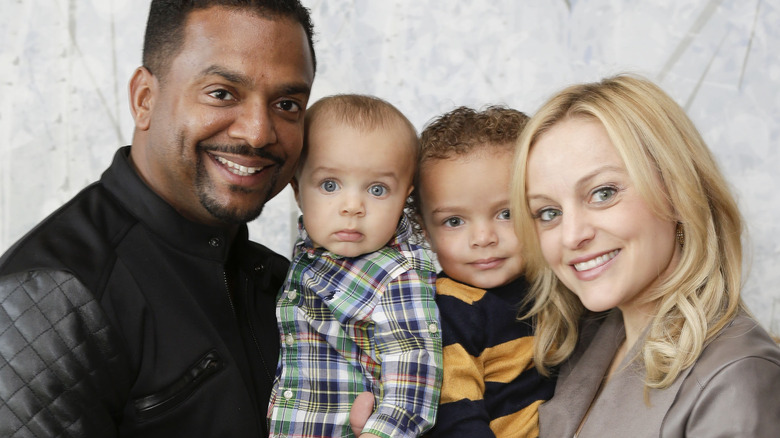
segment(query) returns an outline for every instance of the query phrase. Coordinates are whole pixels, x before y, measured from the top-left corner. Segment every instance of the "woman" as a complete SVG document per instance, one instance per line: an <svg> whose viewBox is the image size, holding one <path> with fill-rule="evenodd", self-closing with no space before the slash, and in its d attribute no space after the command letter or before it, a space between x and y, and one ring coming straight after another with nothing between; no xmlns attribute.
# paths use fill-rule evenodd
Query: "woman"
<svg viewBox="0 0 780 438"><path fill-rule="evenodd" d="M513 217L524 248L528 278L533 282L531 315L537 323L536 364L543 373L560 365L554 398L540 407L540 435L558 437L632 436L777 437L780 425L780 349L747 312L740 297L742 256L741 240L742 222L735 202L707 146L682 109L658 87L643 78L622 75L597 83L572 86L552 97L529 122L520 140L513 183Z"/></svg>

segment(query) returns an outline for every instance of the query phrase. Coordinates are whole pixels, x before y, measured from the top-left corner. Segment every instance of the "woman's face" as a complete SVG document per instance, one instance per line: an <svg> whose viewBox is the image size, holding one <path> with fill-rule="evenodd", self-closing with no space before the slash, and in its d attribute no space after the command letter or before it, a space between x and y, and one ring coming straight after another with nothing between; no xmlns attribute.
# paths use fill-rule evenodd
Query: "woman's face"
<svg viewBox="0 0 780 438"><path fill-rule="evenodd" d="M635 187L622 160L601 123L592 119L572 118L559 122L537 140L530 152L527 169L527 197L544 258L561 282L579 297L585 307L593 311L602 311L617 307L624 311L647 311L652 304L639 304L638 300L673 269L679 257L679 249L675 239L676 222L656 216Z"/></svg>

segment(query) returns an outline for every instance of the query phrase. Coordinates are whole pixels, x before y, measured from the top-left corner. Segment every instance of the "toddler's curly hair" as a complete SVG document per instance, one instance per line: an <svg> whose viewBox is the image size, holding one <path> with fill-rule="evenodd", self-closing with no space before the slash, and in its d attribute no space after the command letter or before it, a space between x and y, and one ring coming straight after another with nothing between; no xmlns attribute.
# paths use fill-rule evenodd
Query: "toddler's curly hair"
<svg viewBox="0 0 780 438"><path fill-rule="evenodd" d="M499 105L492 105L480 111L464 106L458 107L434 119L425 126L420 137L421 147L414 180L414 189L406 205L406 212L412 224L414 242L421 244L425 244L421 215L420 182L420 175L425 169L425 165L431 161L451 159L470 154L488 148L499 148L514 149L518 139L529 118L524 112Z"/></svg>

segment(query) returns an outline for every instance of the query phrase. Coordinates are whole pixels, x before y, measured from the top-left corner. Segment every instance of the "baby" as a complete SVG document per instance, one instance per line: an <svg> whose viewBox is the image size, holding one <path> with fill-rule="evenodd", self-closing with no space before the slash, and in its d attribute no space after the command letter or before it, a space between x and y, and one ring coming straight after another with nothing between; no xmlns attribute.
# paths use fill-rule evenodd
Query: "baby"
<svg viewBox="0 0 780 438"><path fill-rule="evenodd" d="M360 437L417 437L432 426L437 411L442 374L441 343L438 312L434 300L435 266L423 249L407 241L413 232L403 210L412 189L419 144L414 127L394 106L378 98L356 95L338 95L321 99L306 111L304 147L292 186L302 214L299 224L300 237L296 245L285 285L278 296L277 315L281 339L281 353L268 414L272 436L314 437L353 436L348 419L352 403L360 392L371 391L376 399L376 408L364 426Z"/></svg>
<svg viewBox="0 0 780 438"><path fill-rule="evenodd" d="M437 422L429 437L538 437L538 405L552 396L555 383L540 376L533 365L533 326L517 320L527 309L522 308L529 286L524 277L520 246L510 219L510 185L515 144L528 118L524 113L501 107L491 107L481 112L461 107L439 117L425 128L421 137L422 146L412 206L418 231L430 244L442 269L437 282L437 302L442 319L444 378Z"/></svg>

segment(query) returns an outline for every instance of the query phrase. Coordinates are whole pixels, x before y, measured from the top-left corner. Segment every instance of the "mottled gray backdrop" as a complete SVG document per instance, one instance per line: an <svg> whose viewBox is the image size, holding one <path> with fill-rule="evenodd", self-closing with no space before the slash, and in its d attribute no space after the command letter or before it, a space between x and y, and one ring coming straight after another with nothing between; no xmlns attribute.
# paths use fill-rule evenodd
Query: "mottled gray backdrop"
<svg viewBox="0 0 780 438"><path fill-rule="evenodd" d="M376 94L399 106L420 130L429 119L458 105L482 106L499 102L531 113L554 91L572 82L597 80L606 75L627 71L644 74L657 82L685 107L714 151L736 194L748 225L748 273L745 292L747 302L759 319L776 333L780 333L780 170L780 0L500 0L490 1L396 0L303 0L312 9L317 35L316 47L319 64L313 99L340 91ZM132 130L126 91L127 81L139 61L148 0L0 0L0 249L1 253L33 225L97 177L109 163L117 146L129 143ZM288 189L267 206L262 218L250 225L253 238L289 255L297 210Z"/></svg>

